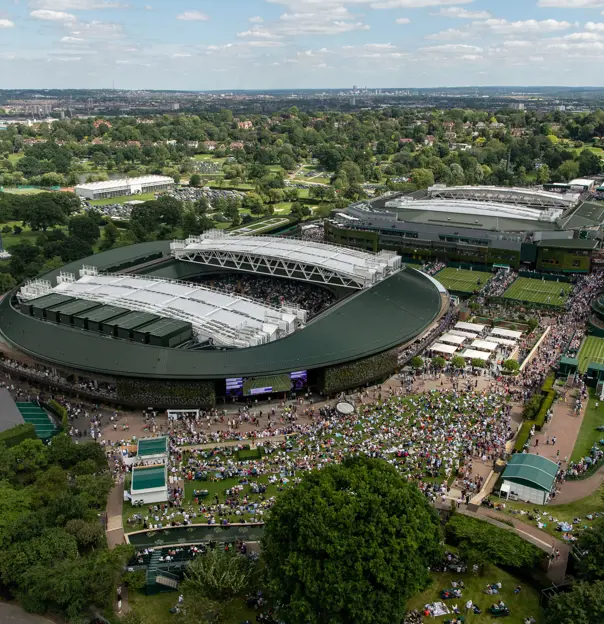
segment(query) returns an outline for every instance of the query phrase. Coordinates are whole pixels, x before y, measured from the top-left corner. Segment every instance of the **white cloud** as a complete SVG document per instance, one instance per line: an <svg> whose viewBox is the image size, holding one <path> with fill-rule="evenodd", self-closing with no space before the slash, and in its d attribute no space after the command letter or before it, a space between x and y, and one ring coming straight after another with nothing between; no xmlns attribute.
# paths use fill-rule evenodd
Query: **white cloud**
<svg viewBox="0 0 604 624"><path fill-rule="evenodd" d="M585 24L585 30L592 32L604 32L604 23L601 23L589 22Z"/></svg>
<svg viewBox="0 0 604 624"><path fill-rule="evenodd" d="M49 61L70 62L74 62L81 61L83 57L71 56L53 56L52 59L48 59Z"/></svg>
<svg viewBox="0 0 604 624"><path fill-rule="evenodd" d="M178 15L177 14L177 19L183 21L208 21L209 17L206 14L199 11L186 11Z"/></svg>
<svg viewBox="0 0 604 624"><path fill-rule="evenodd" d="M120 39L123 35L123 28L121 24L107 23L96 21L89 22L81 22L73 26L74 28L70 33L71 36L109 40L114 39Z"/></svg>
<svg viewBox="0 0 604 624"><path fill-rule="evenodd" d="M187 58L192 56L191 54L183 53L176 53L172 55L172 58Z"/></svg>
<svg viewBox="0 0 604 624"><path fill-rule="evenodd" d="M13 28L15 23L7 19L0 19L0 29L3 28Z"/></svg>
<svg viewBox="0 0 604 624"><path fill-rule="evenodd" d="M259 16L249 17L249 22L255 24L260 24L264 23L264 19L261 17Z"/></svg>
<svg viewBox="0 0 604 624"><path fill-rule="evenodd" d="M260 39L281 39L282 36L265 29L261 28L252 28L252 29L238 33L236 37L243 38L248 37Z"/></svg>
<svg viewBox="0 0 604 624"><path fill-rule="evenodd" d="M395 20L395 23L401 25L409 24L412 21L408 18L399 18Z"/></svg>
<svg viewBox="0 0 604 624"><path fill-rule="evenodd" d="M477 20L484 19L488 19L492 17L492 14L488 11L470 11L460 7L451 7L447 8L441 8L439 12L432 15L461 19L473 19Z"/></svg>
<svg viewBox="0 0 604 624"><path fill-rule="evenodd" d="M152 11L154 10L152 5L145 5L144 9L147 11Z"/></svg>
<svg viewBox="0 0 604 624"><path fill-rule="evenodd" d="M435 7L446 5L470 4L473 0L381 0L381 1L370 3L371 8L378 9L418 8Z"/></svg>
<svg viewBox="0 0 604 624"><path fill-rule="evenodd" d="M263 41L253 40L245 43L245 44L251 47L262 48L271 48L282 47L286 44L278 41Z"/></svg>
<svg viewBox="0 0 604 624"><path fill-rule="evenodd" d="M67 43L72 44L81 43L85 41L85 39L84 38L68 36L65 36L60 39L61 44L62 43Z"/></svg>
<svg viewBox="0 0 604 624"><path fill-rule="evenodd" d="M469 36L469 31L465 30L452 29L448 29L437 33L430 34L425 36L425 39L434 40L449 40L464 39Z"/></svg>
<svg viewBox="0 0 604 624"><path fill-rule="evenodd" d="M604 0L538 0L537 6L541 7L569 9L576 8L597 8L604 7Z"/></svg>
<svg viewBox="0 0 604 624"><path fill-rule="evenodd" d="M396 46L395 46L390 43L375 43L373 44L365 44L363 47L368 50L391 50L396 49Z"/></svg>
<svg viewBox="0 0 604 624"><path fill-rule="evenodd" d="M574 25L566 21L558 21L554 19L549 19L540 21L532 19L511 22L505 19L497 19L493 18L482 22L476 22L471 25L476 26L483 26L496 33L505 34L524 32L543 33L569 29Z"/></svg>
<svg viewBox="0 0 604 624"><path fill-rule="evenodd" d="M56 11L77 10L85 10L108 9L121 8L125 6L123 3L107 0L30 0L29 4L32 8L41 9L47 9Z"/></svg>
<svg viewBox="0 0 604 624"><path fill-rule="evenodd" d="M483 48L476 46L469 45L465 44L448 44L444 45L431 46L420 48L421 51L428 52L432 52L469 53L482 52Z"/></svg>
<svg viewBox="0 0 604 624"><path fill-rule="evenodd" d="M30 13L30 16L34 18L47 21L55 21L65 23L75 22L77 19L75 15L60 11L50 10L35 10Z"/></svg>

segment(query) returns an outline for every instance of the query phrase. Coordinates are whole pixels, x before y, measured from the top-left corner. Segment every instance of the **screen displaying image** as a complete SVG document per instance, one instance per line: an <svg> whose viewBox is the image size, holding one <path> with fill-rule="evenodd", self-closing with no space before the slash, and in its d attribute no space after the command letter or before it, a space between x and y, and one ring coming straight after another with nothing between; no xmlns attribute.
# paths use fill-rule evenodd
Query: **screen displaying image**
<svg viewBox="0 0 604 624"><path fill-rule="evenodd" d="M226 378L226 397L237 397L243 395L243 378Z"/></svg>
<svg viewBox="0 0 604 624"><path fill-rule="evenodd" d="M305 370L303 371L292 372L290 375L291 383L291 389L295 391L296 390L300 390L306 388L308 384L308 372Z"/></svg>

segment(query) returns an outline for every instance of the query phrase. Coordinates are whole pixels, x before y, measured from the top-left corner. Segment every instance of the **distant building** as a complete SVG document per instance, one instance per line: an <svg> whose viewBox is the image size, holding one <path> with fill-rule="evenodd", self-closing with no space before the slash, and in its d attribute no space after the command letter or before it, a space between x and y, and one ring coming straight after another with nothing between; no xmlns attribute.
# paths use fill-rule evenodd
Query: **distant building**
<svg viewBox="0 0 604 624"><path fill-rule="evenodd" d="M229 146L231 150L242 149L244 149L244 144L241 142L231 142Z"/></svg>
<svg viewBox="0 0 604 624"><path fill-rule="evenodd" d="M399 144L410 144L414 142L413 139L409 138L400 138L399 140Z"/></svg>
<svg viewBox="0 0 604 624"><path fill-rule="evenodd" d="M253 123L250 121L241 121L239 122L238 123L238 128L241 129L245 130L249 130L253 129Z"/></svg>
<svg viewBox="0 0 604 624"><path fill-rule="evenodd" d="M510 107L512 110L523 111L525 110L525 103L515 102L511 104Z"/></svg>
<svg viewBox="0 0 604 624"><path fill-rule="evenodd" d="M102 125L104 125L108 127L108 128L112 128L112 124L108 121L104 119L97 119L99 120L95 120L93 124L96 129L97 129Z"/></svg>
<svg viewBox="0 0 604 624"><path fill-rule="evenodd" d="M75 187L75 191L78 196L89 200L106 199L130 195L135 195L172 189L175 183L173 179L166 176L151 175L134 178L129 178L82 184Z"/></svg>
<svg viewBox="0 0 604 624"><path fill-rule="evenodd" d="M215 141L204 141L203 143L203 147L209 151L213 151L216 150L217 146L217 142Z"/></svg>

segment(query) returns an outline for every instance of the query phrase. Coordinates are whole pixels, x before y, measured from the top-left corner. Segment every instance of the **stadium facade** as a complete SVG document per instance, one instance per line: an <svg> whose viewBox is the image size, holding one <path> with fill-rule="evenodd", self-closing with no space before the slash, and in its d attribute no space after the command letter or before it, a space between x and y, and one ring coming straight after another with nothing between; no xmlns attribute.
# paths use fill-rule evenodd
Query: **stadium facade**
<svg viewBox="0 0 604 624"><path fill-rule="evenodd" d="M108 199L125 196L170 190L174 188L175 182L173 178L167 176L153 175L142 176L142 177L118 179L88 183L77 185L75 189L76 194L83 199L92 200Z"/></svg>
<svg viewBox="0 0 604 624"><path fill-rule="evenodd" d="M371 201L354 203L325 224L326 240L371 251L394 250L407 260L424 262L438 260L465 263L490 267L495 264L503 264L519 269L559 272L585 273L590 271L592 264L602 263L601 241L604 231L604 204L585 200L581 194L569 192L558 193L529 189L486 187L451 187L436 185L426 190L407 195L391 194Z"/></svg>
<svg viewBox="0 0 604 624"><path fill-rule="evenodd" d="M17 289L0 301L0 330L4 355L32 366L50 367L53 377L109 388L106 399L122 405L164 408L210 407L230 399L263 396L312 387L328 395L388 376L398 367L398 350L432 329L449 306L449 295L439 283L419 271L401 266L401 259L393 252L370 253L327 244L272 237L225 237L210 233L201 237L175 242L150 242L112 250L67 265ZM336 303L309 321L305 310L284 302L278 306L203 286L201 280L226 273L238 275L253 274L304 282L337 293Z"/></svg>

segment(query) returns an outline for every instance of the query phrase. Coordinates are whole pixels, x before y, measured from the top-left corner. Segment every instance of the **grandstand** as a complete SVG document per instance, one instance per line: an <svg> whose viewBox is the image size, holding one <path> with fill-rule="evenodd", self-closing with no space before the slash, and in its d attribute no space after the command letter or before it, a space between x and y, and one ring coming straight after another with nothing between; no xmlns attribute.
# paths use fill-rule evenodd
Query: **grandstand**
<svg viewBox="0 0 604 624"><path fill-rule="evenodd" d="M177 259L220 268L285 277L292 279L351 288L368 288L402 268L401 259L393 252L384 251L376 254L314 241L264 236L228 236L221 230L212 230L199 237L190 238L184 241L175 241L171 246L172 255Z"/></svg>

